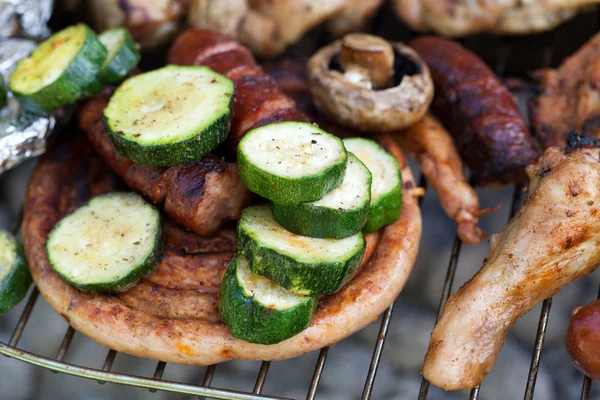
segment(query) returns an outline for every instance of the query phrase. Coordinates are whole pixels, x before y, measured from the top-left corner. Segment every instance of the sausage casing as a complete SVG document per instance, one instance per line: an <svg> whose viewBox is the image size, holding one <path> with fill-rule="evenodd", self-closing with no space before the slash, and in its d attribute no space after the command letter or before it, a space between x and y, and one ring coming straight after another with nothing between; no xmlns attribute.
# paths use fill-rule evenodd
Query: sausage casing
<svg viewBox="0 0 600 400"><path fill-rule="evenodd" d="M471 169L475 183L480 184L495 183L522 182L526 180L525 167L538 159L541 155L527 127L518 110L517 105L511 94L484 62L471 52L453 41L431 36L425 36L414 40L408 44L419 53L429 67L435 87L435 93L432 110L454 137L462 158Z"/></svg>

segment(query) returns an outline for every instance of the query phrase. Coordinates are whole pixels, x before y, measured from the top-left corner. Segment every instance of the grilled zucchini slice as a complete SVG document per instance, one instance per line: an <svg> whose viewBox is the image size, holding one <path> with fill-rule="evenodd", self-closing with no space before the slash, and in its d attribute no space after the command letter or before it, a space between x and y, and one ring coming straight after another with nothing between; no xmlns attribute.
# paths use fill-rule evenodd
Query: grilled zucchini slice
<svg viewBox="0 0 600 400"><path fill-rule="evenodd" d="M141 56L134 39L126 28L119 27L106 30L97 37L107 50L107 55L98 74L98 78L103 85L113 84L120 81L139 63Z"/></svg>
<svg viewBox="0 0 600 400"><path fill-rule="evenodd" d="M347 161L347 154L341 139L322 130L313 124L297 122L283 122L266 125L248 132L240 142L238 149L238 163L241 177L250 190L278 204L289 205L318 200L342 183Z"/></svg>
<svg viewBox="0 0 600 400"><path fill-rule="evenodd" d="M124 79L131 70L139 63L141 56L139 51L133 38L126 28L118 27L104 31L98 38L107 51L106 57L95 80L87 87L84 93L85 97L90 97L96 94L103 86L114 84Z"/></svg>
<svg viewBox="0 0 600 400"><path fill-rule="evenodd" d="M367 220L370 202L371 174L365 165L352 154L348 152L348 161L344 179L341 185L328 193L322 198L314 202L289 205L273 204L273 218L287 230L299 235L320 238L343 238L354 235L361 231Z"/></svg>
<svg viewBox="0 0 600 400"><path fill-rule="evenodd" d="M234 88L232 81L206 67L194 66L178 66L173 65L135 76L124 81L114 93L104 111L105 122L109 135L120 154L137 163L148 166L171 166L196 161L214 149L227 138L231 121Z"/></svg>
<svg viewBox="0 0 600 400"><path fill-rule="evenodd" d="M374 232L387 225L396 221L400 216L402 204L402 180L400 167L396 159L378 144L372 140L361 138L350 138L344 140L345 147L363 162L371 172L372 176L371 195L371 201L367 223L364 228L364 232Z"/></svg>
<svg viewBox="0 0 600 400"><path fill-rule="evenodd" d="M317 302L315 297L297 295L277 285L271 281L250 271L247 260L241 255L237 255L229 266L222 281L220 293L220 313L233 336L252 343L267 344L274 344L294 336L308 327L311 321Z"/></svg>
<svg viewBox="0 0 600 400"><path fill-rule="evenodd" d="M264 276L292 292L303 295L326 294L334 293L353 277L365 252L365 240L361 232L343 239L325 239L300 236L286 230L273 219L270 205L263 204L249 207L243 211L238 227L238 250L244 254L248 260L252 272Z"/></svg>
<svg viewBox="0 0 600 400"><path fill-rule="evenodd" d="M82 96L84 91L95 79L106 56L106 50L91 29L83 23L63 29L40 44L29 56L19 61L9 80L9 88L25 109L35 113L45 113L57 108L74 102Z"/></svg>
<svg viewBox="0 0 600 400"><path fill-rule="evenodd" d="M31 276L25 260L22 246L13 235L6 231L0 229L0 314L6 313L22 300L28 290L32 282Z"/></svg>
<svg viewBox="0 0 600 400"><path fill-rule="evenodd" d="M159 211L135 193L111 193L92 198L88 203L78 208L58 222L48 235L46 246L49 261L53 269L70 284L86 292L114 292L125 291L137 282L142 277L154 271L161 261L163 249L163 230Z"/></svg>

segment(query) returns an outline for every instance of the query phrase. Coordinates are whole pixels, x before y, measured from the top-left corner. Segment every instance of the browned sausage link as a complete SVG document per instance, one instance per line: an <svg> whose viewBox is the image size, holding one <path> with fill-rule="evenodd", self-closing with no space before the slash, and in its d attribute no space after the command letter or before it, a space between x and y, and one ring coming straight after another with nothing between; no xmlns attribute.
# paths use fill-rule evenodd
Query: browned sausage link
<svg viewBox="0 0 600 400"><path fill-rule="evenodd" d="M132 162L119 154L107 135L102 119L103 111L111 92L105 91L102 95L84 104L79 114L80 127L85 131L94 148L111 168L122 177L129 187L159 206L164 207L164 211L176 222L189 229L202 235L210 235L218 231L225 221L238 219L242 208L248 203L250 194L239 176L236 164L227 162L210 154L197 162L166 168L155 168L143 166Z"/></svg>
<svg viewBox="0 0 600 400"><path fill-rule="evenodd" d="M596 381L600 380L600 300L595 300L582 307L578 306L573 309L570 323L567 331L566 342L566 348L569 356L576 367L583 373Z"/></svg>
<svg viewBox="0 0 600 400"><path fill-rule="evenodd" d="M233 80L235 87L235 96L234 115L229 136L231 144L235 147L247 131L258 126L273 122L292 121L301 121L308 122L308 118L303 114L295 109L295 104L293 100L281 92L272 78L263 72L247 49L238 43L221 34L209 30L195 29L190 29L179 36L170 49L168 59L170 64L199 65L205 65Z"/></svg>
<svg viewBox="0 0 600 400"><path fill-rule="evenodd" d="M428 65L435 85L435 96L432 105L432 110L454 137L460 153L472 172L475 183L482 184L498 182L503 183L516 181L521 183L526 177L524 168L538 158L540 154L519 112L511 93L502 84L491 70L473 53L452 41L436 37L427 36L415 39L408 44L416 50Z"/></svg>

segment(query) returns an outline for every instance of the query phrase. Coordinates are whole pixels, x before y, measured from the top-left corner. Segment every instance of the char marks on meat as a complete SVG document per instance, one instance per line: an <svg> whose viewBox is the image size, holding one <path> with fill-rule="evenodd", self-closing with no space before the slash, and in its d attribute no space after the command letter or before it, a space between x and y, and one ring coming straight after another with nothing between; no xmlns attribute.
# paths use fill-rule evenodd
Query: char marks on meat
<svg viewBox="0 0 600 400"><path fill-rule="evenodd" d="M521 182L526 178L525 167L535 161L540 154L517 108L516 103L511 94L484 62L471 52L458 44L449 40L430 36L414 39L409 45L416 50L428 65L435 85L435 95L432 107L433 112L453 136L463 159L471 169L476 184L496 183Z"/></svg>
<svg viewBox="0 0 600 400"><path fill-rule="evenodd" d="M227 162L209 154L198 162L167 168L150 168L132 162L119 154L106 133L102 120L102 112L110 95L110 91L105 91L84 105L80 113L80 125L102 158L123 178L130 188L140 193L157 205L164 207L164 211L176 222L197 233L207 235L217 232L225 221L238 219L242 208L246 205L250 196L239 176L236 164ZM170 49L168 58L170 63L186 65L205 65L234 81L234 115L229 136L231 145L235 148L245 133L250 129L273 122L292 121L308 121L308 117L296 109L294 101L279 90L274 80L262 71L247 48L219 33L209 30L191 29L180 35Z"/></svg>
<svg viewBox="0 0 600 400"><path fill-rule="evenodd" d="M227 162L210 154L197 162L165 168L146 167L132 162L119 154L107 134L102 118L102 112L108 101L106 97L109 93L105 91L102 95L90 100L82 107L79 117L80 126L86 133L94 148L104 160L125 182L133 190L141 194L155 204L161 207L174 221L191 230L202 235L210 235L218 231L226 221L238 219L242 208L249 202L250 194L240 178L236 164Z"/></svg>
<svg viewBox="0 0 600 400"><path fill-rule="evenodd" d="M578 51L562 63L558 69L543 69L535 72L534 77L539 83L540 93L531 108L532 120L542 145L546 148L552 146L564 147L569 133L574 130L593 136L600 136L600 33L591 39Z"/></svg>

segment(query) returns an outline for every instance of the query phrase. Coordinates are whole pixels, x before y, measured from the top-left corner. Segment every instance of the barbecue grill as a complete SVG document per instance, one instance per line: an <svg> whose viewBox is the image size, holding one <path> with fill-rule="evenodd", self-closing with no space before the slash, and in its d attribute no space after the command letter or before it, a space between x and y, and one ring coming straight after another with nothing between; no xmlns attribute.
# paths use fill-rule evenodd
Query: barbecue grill
<svg viewBox="0 0 600 400"><path fill-rule="evenodd" d="M61 343L56 343L55 357L47 357L24 350L19 347L19 341L26 329L34 308L40 301L38 290L33 287L8 343L0 342L0 354L58 372L94 380L100 383L109 382L146 388L152 391L161 390L221 399L285 399L275 393L263 394L263 388L269 375L270 362L262 362L258 371L253 391L245 392L210 386L220 368L215 365L208 366L201 384L192 384L162 379L166 363L156 361L154 373L150 376L136 376L128 374L111 372L117 352L108 349L103 363L99 360L96 369L63 362L75 335L80 335L68 326ZM462 40L463 45L473 50L488 62L501 77L511 77L528 78L528 73L537 68L557 65L567 55L573 52L600 28L600 10L579 17L574 21L551 32L527 37L498 37L484 36L472 37ZM548 299L542 305L526 386L523 390L525 400L533 398L552 301ZM370 399L372 392L394 309L394 303L383 314L361 398ZM383 8L373 22L370 31L392 40L408 40L414 34L398 24L388 6ZM455 237L447 267L447 272L440 297L437 318L441 316L445 302L454 289L453 283L463 244ZM306 389L306 399L317 399L319 382L326 365L329 348L324 348L319 352L310 383ZM312 32L309 37L310 44L303 43L291 51L307 54L306 47L312 51L329 39L321 32ZM513 194L510 215L514 214L522 200L523 187L517 184L513 189ZM592 384L589 378L582 376L581 399L589 399ZM428 399L429 383L423 379L418 396L419 400ZM479 395L479 386L470 392L469 399L477 399ZM20 217L13 226L13 233L20 229ZM521 85L521 90L535 90L527 85ZM424 228L424 240L427 240L427 228ZM425 187L426 183L421 176L420 184ZM496 226L494 230L499 231L504 226ZM454 234L448 231L447 236ZM415 269L419 268L418 261Z"/></svg>

